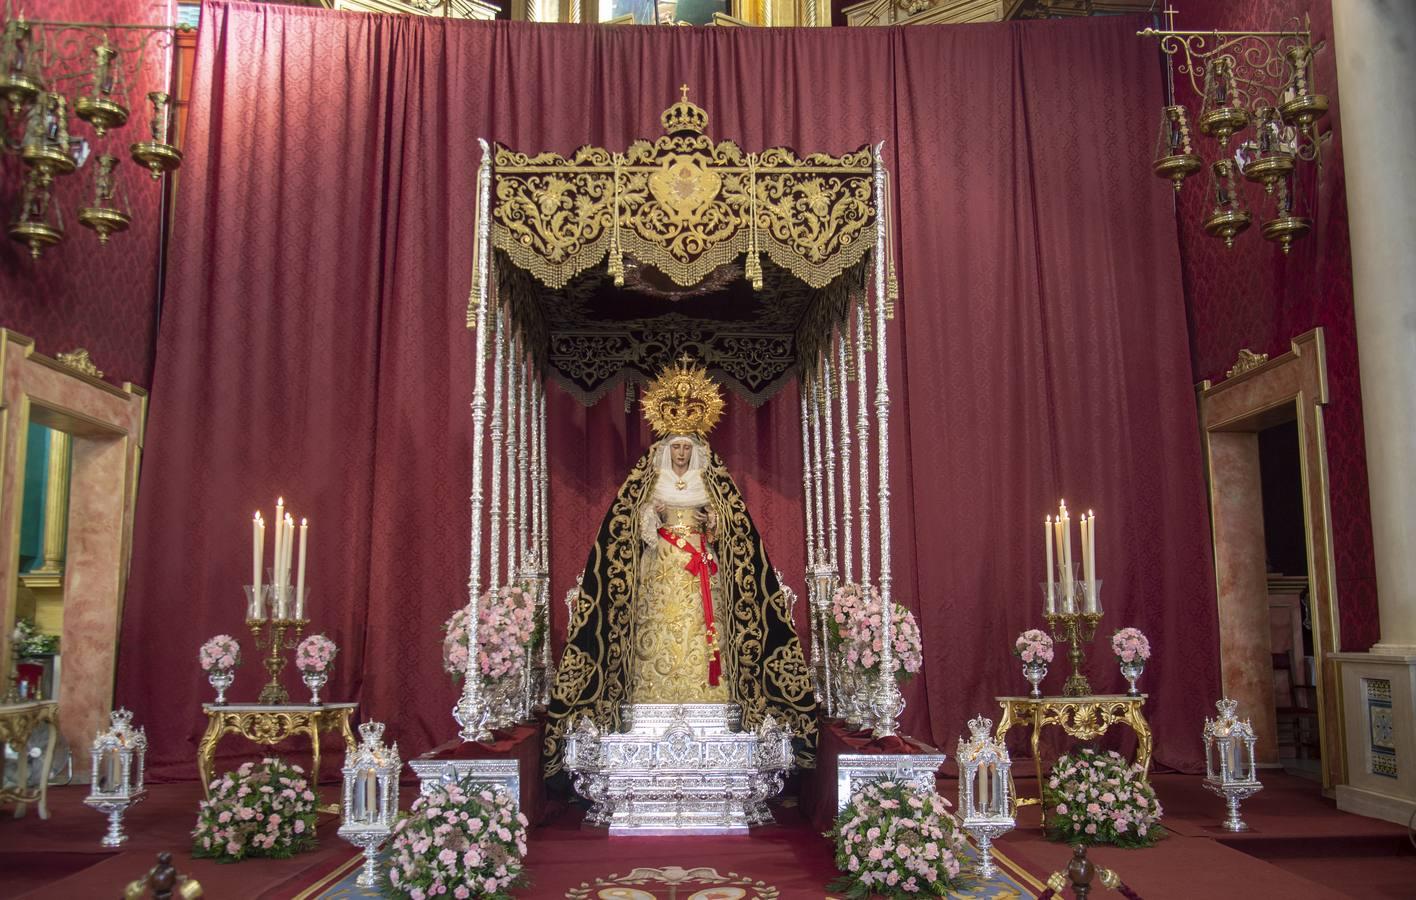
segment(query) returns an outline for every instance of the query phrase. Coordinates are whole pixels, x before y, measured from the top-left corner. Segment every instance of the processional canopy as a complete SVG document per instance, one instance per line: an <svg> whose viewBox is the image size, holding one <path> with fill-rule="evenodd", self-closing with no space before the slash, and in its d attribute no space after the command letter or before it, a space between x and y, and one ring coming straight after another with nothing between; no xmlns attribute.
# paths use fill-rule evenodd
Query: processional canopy
<svg viewBox="0 0 1416 900"><path fill-rule="evenodd" d="M716 142L707 135L708 114L689 100L686 85L681 98L662 113L663 136L635 141L623 152L585 145L567 158L552 152L529 154L498 145L494 149L489 219L498 290L537 361L583 402L593 403L616 381L647 383L686 350L703 361L716 377L753 403L763 402L797 372L811 369L863 285L881 225L883 170L869 145L838 157L821 153L800 156L788 147L748 153L731 141Z"/></svg>

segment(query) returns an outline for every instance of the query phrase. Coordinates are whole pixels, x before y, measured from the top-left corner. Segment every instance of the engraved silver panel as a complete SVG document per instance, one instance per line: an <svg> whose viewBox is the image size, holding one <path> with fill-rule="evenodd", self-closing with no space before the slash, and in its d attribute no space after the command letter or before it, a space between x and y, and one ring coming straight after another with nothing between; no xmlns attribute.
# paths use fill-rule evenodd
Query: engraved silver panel
<svg viewBox="0 0 1416 900"><path fill-rule="evenodd" d="M420 781L420 794L427 797L439 783L456 783L471 775L476 782L501 786L510 794L519 812L520 786L519 764L517 760L491 759L439 760L415 759L408 763Z"/></svg>
<svg viewBox="0 0 1416 900"><path fill-rule="evenodd" d="M749 827L774 821L765 802L780 792L793 761L790 732L769 716L755 732L740 732L741 710L736 704L632 704L621 708L627 732L603 734L588 716L581 716L565 736L565 766L577 791L593 803L585 822L608 827L610 834L707 834L746 833Z"/></svg>
<svg viewBox="0 0 1416 900"><path fill-rule="evenodd" d="M842 754L838 756L837 769L837 810L842 812L848 804L852 793L864 782L887 776L915 784L922 791L934 792L936 788L935 776L937 771L947 758L944 753L932 754Z"/></svg>

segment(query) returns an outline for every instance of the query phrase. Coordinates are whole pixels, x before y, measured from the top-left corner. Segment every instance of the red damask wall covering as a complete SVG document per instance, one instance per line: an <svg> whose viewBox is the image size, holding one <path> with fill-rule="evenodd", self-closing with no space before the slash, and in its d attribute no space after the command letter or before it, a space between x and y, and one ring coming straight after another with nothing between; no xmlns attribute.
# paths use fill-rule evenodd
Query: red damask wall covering
<svg viewBox="0 0 1416 900"><path fill-rule="evenodd" d="M1316 57L1315 77L1320 91L1328 95L1332 108L1319 128L1332 131L1323 146L1322 176L1305 184L1308 212L1314 221L1312 233L1295 243L1287 258L1257 233L1263 188L1249 185L1247 199L1256 223L1228 250L1201 227L1206 203L1202 174L1182 189L1179 207L1182 262L1195 379L1221 380L1242 347L1273 355L1287 351L1290 339L1319 325L1325 328L1330 395L1326 418L1335 562L1342 648L1365 651L1379 637L1364 436L1359 384L1338 87L1332 41L1331 0L1192 0L1179 4L1176 28L1190 30L1282 30L1294 18L1310 17L1314 40L1329 44ZM1213 158L1213 140L1199 135L1206 160ZM1180 85L1179 97L1191 95L1188 86Z"/></svg>
<svg viewBox="0 0 1416 900"><path fill-rule="evenodd" d="M127 146L135 140L146 139L151 111L145 94L166 85L167 51L148 54L141 77L128 90L129 124L97 141L88 126L73 119L70 133L90 138L93 154L110 151L124 159L118 170L132 207L131 229L100 246L95 235L76 221L79 199L88 188L90 163L71 175L57 179L54 198L62 211L67 239L34 261L27 247L7 239L0 240L0 325L36 339L38 350L50 356L84 346L109 381L149 385L155 348L158 227L162 182L156 183L128 157ZM48 0L28 9L30 17L50 20L116 23L167 23L176 0ZM7 222L15 207L22 180L22 163L14 155L0 155L0 210Z"/></svg>

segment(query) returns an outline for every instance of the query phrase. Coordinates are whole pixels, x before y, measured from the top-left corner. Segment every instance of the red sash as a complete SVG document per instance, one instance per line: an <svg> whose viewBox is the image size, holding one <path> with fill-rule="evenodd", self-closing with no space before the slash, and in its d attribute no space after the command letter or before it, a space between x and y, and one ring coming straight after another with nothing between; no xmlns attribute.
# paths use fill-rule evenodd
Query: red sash
<svg viewBox="0 0 1416 900"><path fill-rule="evenodd" d="M711 653L708 671L708 683L716 687L720 680L721 666L714 621L710 579L718 570L717 564L706 554L706 539L699 533L699 547L695 548L690 541L662 526L657 532L662 538L689 555L690 559L685 570L699 577L707 641Z"/></svg>

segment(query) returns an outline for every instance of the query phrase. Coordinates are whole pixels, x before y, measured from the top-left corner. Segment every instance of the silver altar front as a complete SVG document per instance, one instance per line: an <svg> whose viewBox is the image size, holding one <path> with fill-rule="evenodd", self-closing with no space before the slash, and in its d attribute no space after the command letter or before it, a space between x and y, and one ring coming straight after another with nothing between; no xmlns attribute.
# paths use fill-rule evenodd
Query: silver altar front
<svg viewBox="0 0 1416 900"><path fill-rule="evenodd" d="M750 827L774 822L765 802L780 792L794 761L790 733L769 715L755 731L740 731L741 711L737 704L627 704L620 709L624 733L603 733L588 716L581 716L565 736L564 762L577 792L593 803L585 822L608 827L610 835L746 834Z"/></svg>
<svg viewBox="0 0 1416 900"><path fill-rule="evenodd" d="M889 777L913 786L921 792L932 793L936 791L936 773L946 760L944 753L919 753L915 754L839 754L837 762L837 813L845 809L854 793L866 782Z"/></svg>

